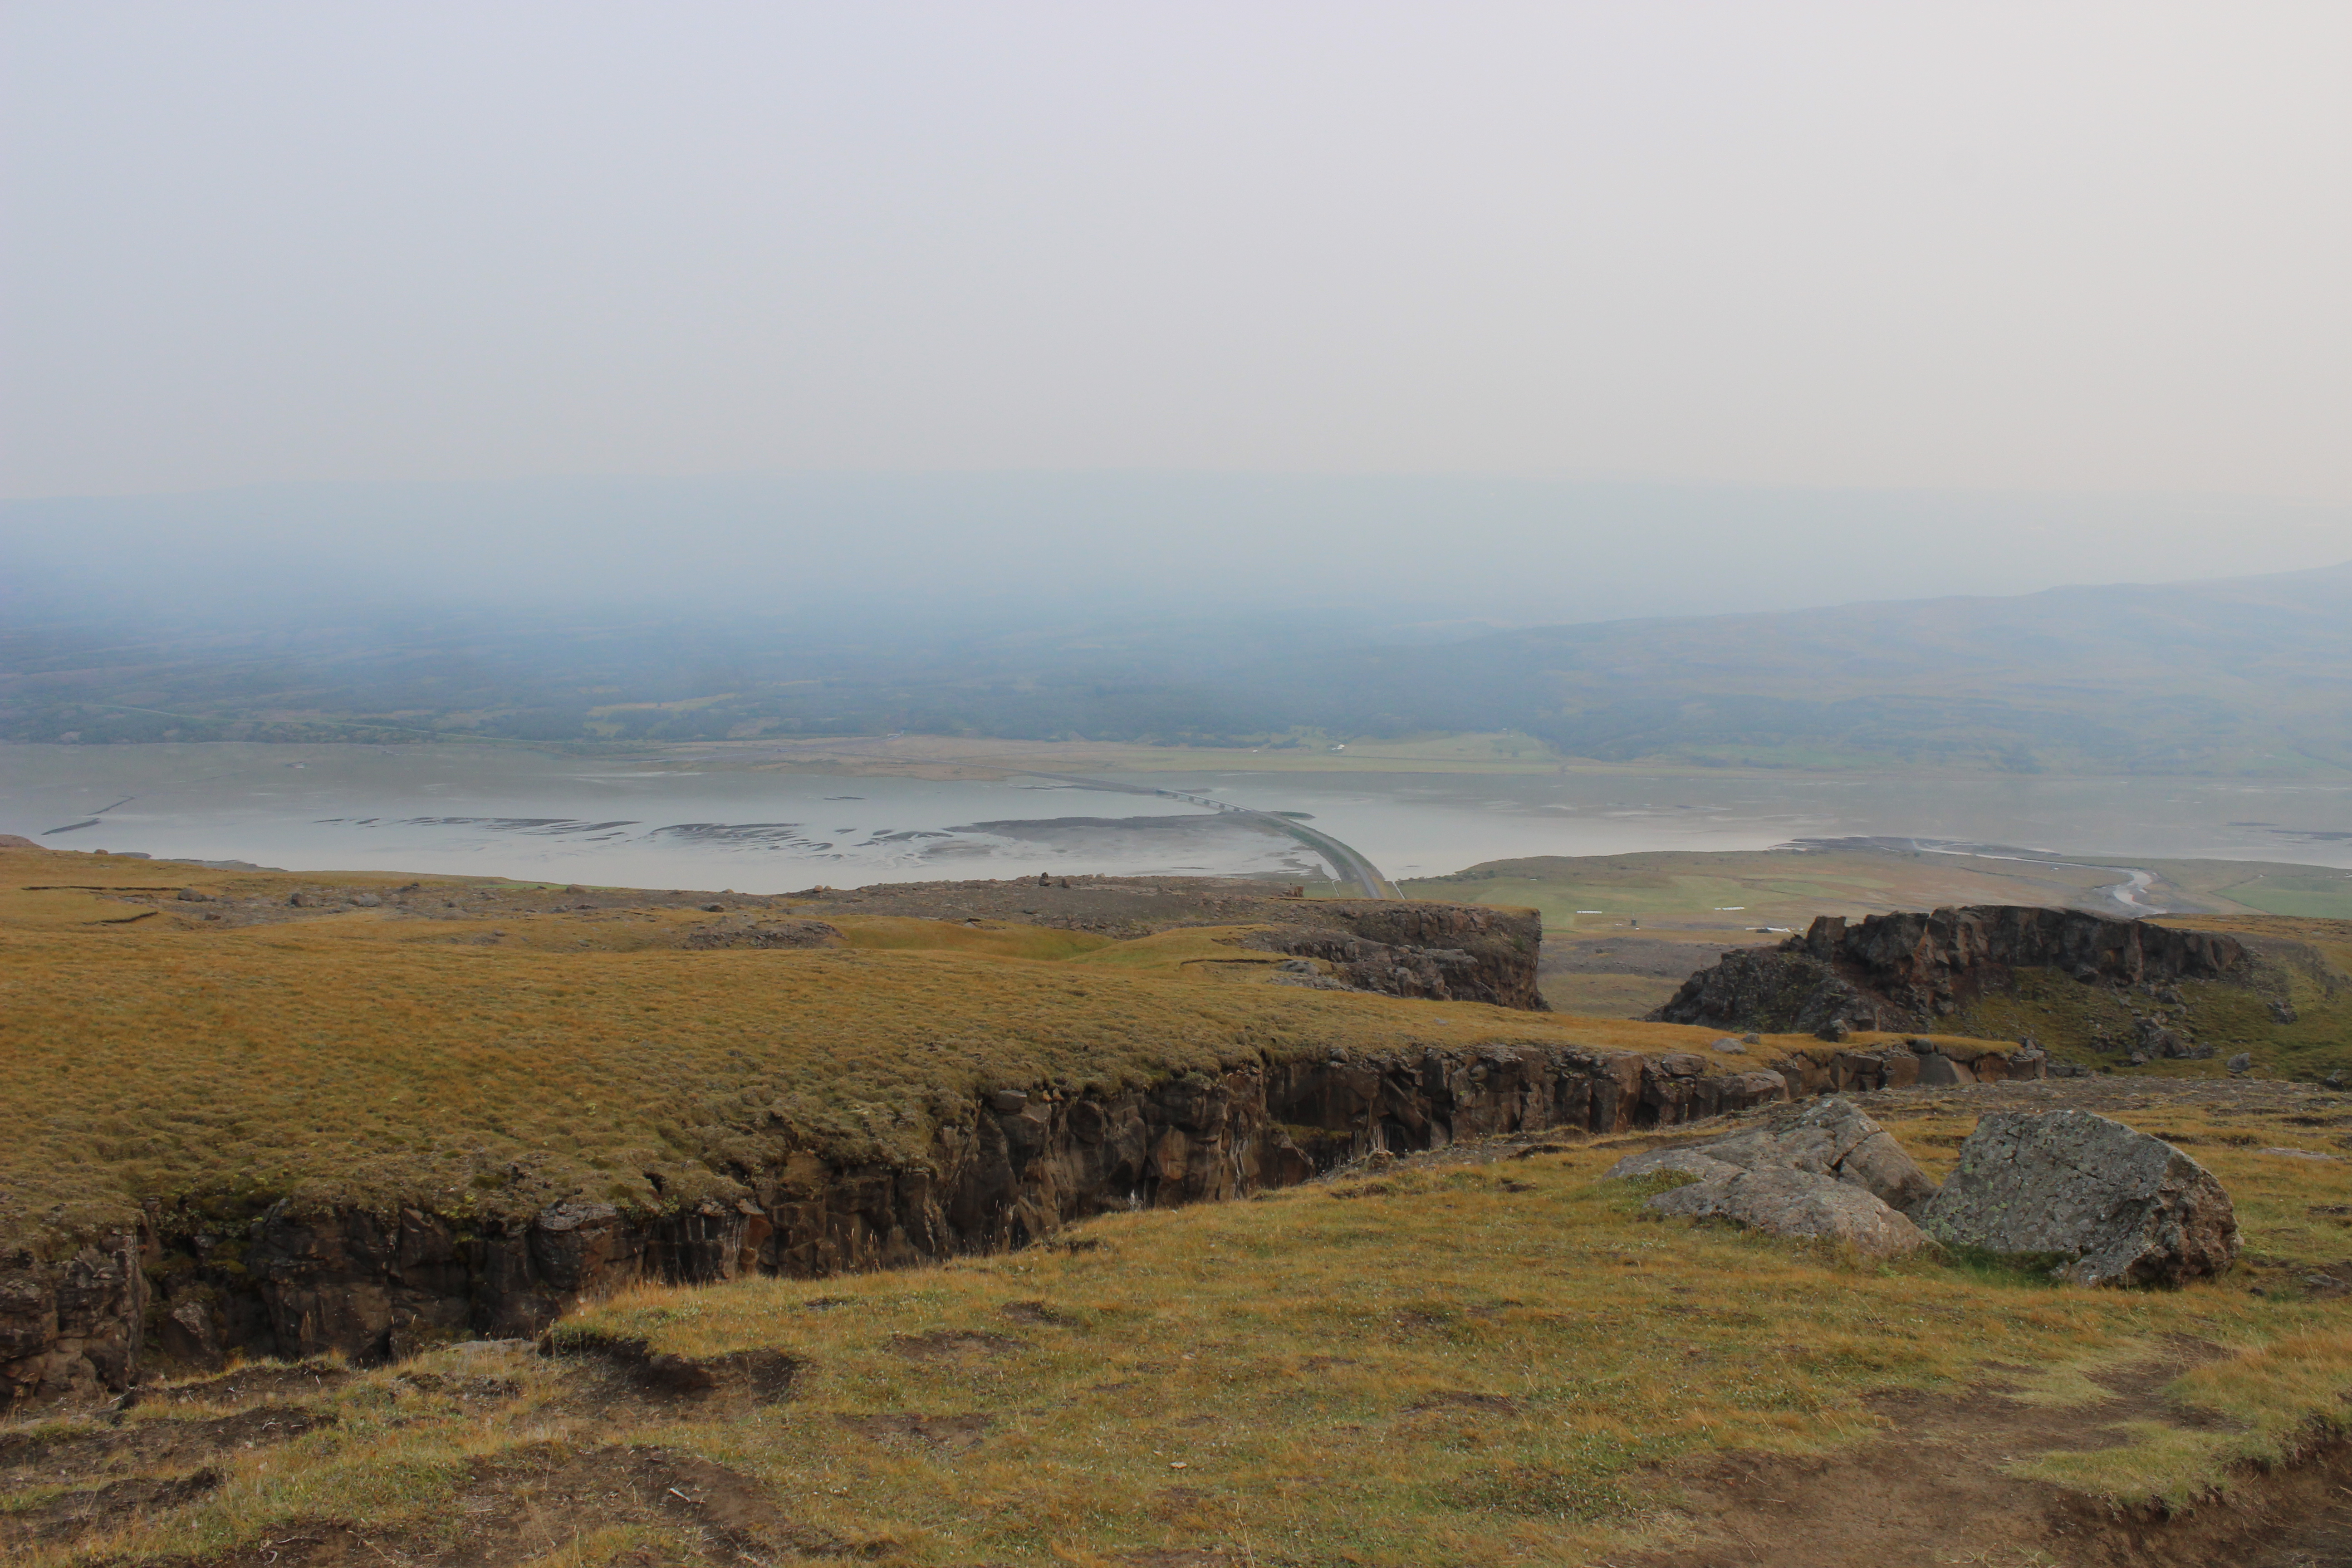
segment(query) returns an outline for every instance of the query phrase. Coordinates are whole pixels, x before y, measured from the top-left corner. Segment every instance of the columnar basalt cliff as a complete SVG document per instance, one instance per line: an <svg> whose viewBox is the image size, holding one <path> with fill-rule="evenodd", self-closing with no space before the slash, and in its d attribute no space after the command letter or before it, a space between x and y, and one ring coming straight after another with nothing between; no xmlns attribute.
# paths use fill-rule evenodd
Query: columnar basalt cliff
<svg viewBox="0 0 2352 1568"><path fill-rule="evenodd" d="M1655 1020L1730 1029L1822 1031L1921 1029L1986 994L2009 988L2020 968L2053 969L2083 982L2125 986L2200 980L2246 981L2252 963L2243 944L2227 935L2177 930L2079 911L2012 906L1984 906L1872 916L1853 924L1840 917L1817 917L1806 932L1769 950L1727 952L1719 963L1693 974L1673 999L1649 1016Z"/></svg>
<svg viewBox="0 0 2352 1568"><path fill-rule="evenodd" d="M142 1345L180 1367L216 1364L229 1352L294 1357L335 1351L368 1362L455 1338L533 1335L572 1306L638 1281L705 1282L757 1271L807 1277L1019 1247L1104 1209L1223 1199L1297 1181L1376 1148L1402 1152L1496 1133L1558 1129L1601 1132L1680 1122L1787 1098L1802 1070L1724 1072L1697 1054L1652 1056L1543 1044L1287 1061L1174 1078L1133 1092L1097 1097L1040 1088L993 1090L938 1127L929 1162L904 1167L845 1163L782 1143L758 1167L728 1171L729 1193L649 1215L577 1199L527 1215L448 1214L421 1201L392 1212L280 1204L240 1218L202 1203L148 1205L139 1228L49 1263L21 1256L0 1274L0 1395L52 1397L123 1387L138 1375Z"/></svg>

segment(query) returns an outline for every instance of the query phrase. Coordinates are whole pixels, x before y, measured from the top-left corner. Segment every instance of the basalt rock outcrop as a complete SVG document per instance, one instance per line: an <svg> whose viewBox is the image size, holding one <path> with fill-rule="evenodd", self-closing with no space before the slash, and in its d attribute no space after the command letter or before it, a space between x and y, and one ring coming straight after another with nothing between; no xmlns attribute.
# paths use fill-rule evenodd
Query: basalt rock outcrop
<svg viewBox="0 0 2352 1568"><path fill-rule="evenodd" d="M1244 940L1254 949L1328 963L1338 983L1354 989L1435 1000L1484 1003L1534 1011L1546 1011L1536 973L1542 942L1541 918L1534 910L1421 900L1316 900L1282 896L1263 883L1240 879L1079 877L1041 884L1034 880L898 884L851 890L814 889L790 897L793 912L804 916L887 914L977 921L1000 921L1087 931L1127 940L1181 927L1259 925L1270 928Z"/></svg>
<svg viewBox="0 0 2352 1568"><path fill-rule="evenodd" d="M2097 1285L2169 1285L2225 1271L2235 1258L2240 1239L2231 1202L2219 1182L2197 1162L2165 1141L2090 1111L2064 1110L2037 1113L1996 1111L1985 1115L1961 1148L1956 1171L1917 1214L1921 1227L1937 1239L2004 1256L2052 1261L2052 1273L2071 1282Z"/></svg>
<svg viewBox="0 0 2352 1568"><path fill-rule="evenodd" d="M1727 952L1717 964L1695 973L1651 1019L1722 1028L1832 1033L1838 1028L1886 1031L1927 1028L1987 993L2008 990L2018 968L2054 969L2083 982L2121 986L2165 985L2183 980L2247 981L2253 966L2246 948L2234 938L2071 910L2011 906L1984 906L1871 916L1852 924L1842 917L1817 917L1807 931L1771 949Z"/></svg>
<svg viewBox="0 0 2352 1568"><path fill-rule="evenodd" d="M1545 1044L1257 1063L1116 1094L1068 1093L1045 1086L996 1089L940 1118L927 1161L901 1166L844 1163L780 1141L768 1158L726 1172L726 1192L648 1215L580 1197L528 1215L447 1211L423 1198L390 1210L278 1203L243 1216L203 1202L149 1205L138 1231L51 1263L23 1257L0 1274L0 1400L124 1387L147 1355L200 1366L236 1353L295 1357L335 1351L366 1363L451 1339L532 1335L570 1307L639 1281L705 1282L756 1272L807 1277L1021 1247L1094 1212L1226 1198L1294 1182L1375 1148L1402 1152L1496 1133L1563 1128L1602 1132L1667 1124L1786 1099L1787 1079L1772 1072L1723 1073L1699 1055L1663 1058Z"/></svg>
<svg viewBox="0 0 2352 1568"><path fill-rule="evenodd" d="M68 1395L88 1395L125 1386L138 1366L149 1301L148 1281L142 1268L142 1235L128 1230L98 1237L60 1259L43 1260L27 1252L0 1259L0 1409L12 1394L37 1390Z"/></svg>
<svg viewBox="0 0 2352 1568"><path fill-rule="evenodd" d="M2031 1081L2050 1076L2047 1054L2030 1044L2008 1052L1956 1041L1916 1038L1876 1047L1855 1046L1788 1055L1771 1064L1789 1081L1792 1098L1917 1087L1931 1088L2007 1081Z"/></svg>
<svg viewBox="0 0 2352 1568"><path fill-rule="evenodd" d="M1472 1002L1537 1011L1549 1010L1538 989L1537 963L1541 942L1539 917L1526 911L1452 903L1368 902L1328 905L1322 922L1283 926L1245 938L1245 946L1323 961L1331 963L1335 977L1351 988L1433 1000Z"/></svg>
<svg viewBox="0 0 2352 1568"><path fill-rule="evenodd" d="M683 938L680 946L692 951L751 949L805 949L840 945L843 937L837 927L814 920L732 917L699 925Z"/></svg>

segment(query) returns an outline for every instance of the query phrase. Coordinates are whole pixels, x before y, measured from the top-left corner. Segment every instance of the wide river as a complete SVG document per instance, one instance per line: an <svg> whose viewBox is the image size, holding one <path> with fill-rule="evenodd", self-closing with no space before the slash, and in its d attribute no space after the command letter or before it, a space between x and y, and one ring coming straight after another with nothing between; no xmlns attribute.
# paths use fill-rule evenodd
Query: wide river
<svg viewBox="0 0 2352 1568"><path fill-rule="evenodd" d="M226 744L0 747L0 829L49 845L306 869L408 869L619 885L769 892L883 881L1077 873L1324 875L1315 852L1287 837L1173 799L1083 789L1035 778L982 782L650 766L491 746L278 746ZM1538 775L1222 773L1105 775L1132 784L1195 792L1265 811L1302 814L1397 878L1444 874L1484 860L1524 856L1762 848L1800 837L1871 836L2001 844L2109 858L2262 859L2352 868L2352 784L1978 775L1653 772L1595 768Z"/></svg>

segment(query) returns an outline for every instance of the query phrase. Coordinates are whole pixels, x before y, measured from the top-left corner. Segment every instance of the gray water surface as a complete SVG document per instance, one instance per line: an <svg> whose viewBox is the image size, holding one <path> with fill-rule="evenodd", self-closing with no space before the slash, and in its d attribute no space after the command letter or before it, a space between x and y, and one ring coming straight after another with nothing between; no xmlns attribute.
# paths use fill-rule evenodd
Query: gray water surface
<svg viewBox="0 0 2352 1568"><path fill-rule="evenodd" d="M561 881L772 892L825 884L1093 873L1258 875L1306 879L1326 874L1316 853L1292 839L1175 801L1020 779L998 782L659 767L493 746L289 746L218 744L0 747L0 828L55 847L135 851L167 858L235 859L296 870L375 869L482 874ZM1540 775L1323 774L1231 772L1108 775L1147 786L1193 791L1265 810L1300 812L1395 877L1440 875L1485 860L1528 856L1764 848L1797 838L1865 836L1979 841L2109 858L2263 859L2352 868L2352 785L2180 779L1771 773L1675 773L1597 768Z"/></svg>

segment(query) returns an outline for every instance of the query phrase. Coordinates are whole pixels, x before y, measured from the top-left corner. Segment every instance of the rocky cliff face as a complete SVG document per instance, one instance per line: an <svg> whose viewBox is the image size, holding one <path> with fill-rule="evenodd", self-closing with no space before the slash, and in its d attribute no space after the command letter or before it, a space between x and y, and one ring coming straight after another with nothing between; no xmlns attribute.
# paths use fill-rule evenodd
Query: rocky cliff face
<svg viewBox="0 0 2352 1568"><path fill-rule="evenodd" d="M1699 1055L1658 1057L1542 1045L1282 1062L1174 1079L1129 1093L1100 1097L1044 1089L994 1091L940 1126L928 1163L909 1168L843 1164L782 1145L754 1168L733 1170L730 1194L646 1215L583 1200L505 1217L447 1214L422 1202L387 1213L348 1207L306 1210L286 1202L242 1217L201 1202L150 1206L139 1228L53 1263L19 1257L0 1277L0 1397L54 1397L127 1386L147 1357L186 1366L215 1365L229 1352L294 1357L336 1351L365 1363L451 1338L533 1335L572 1306L641 1280L713 1281L753 1271L807 1277L1019 1247L1102 1210L1225 1198L1294 1182L1372 1149L1421 1150L1475 1136L1558 1128L1606 1132L1682 1121L1787 1098L1801 1072L1722 1072Z"/></svg>
<svg viewBox="0 0 2352 1568"><path fill-rule="evenodd" d="M124 1230L95 1238L65 1258L45 1262L25 1253L0 1262L0 1409L15 1394L37 1391L65 1395L91 1395L100 1389L124 1387L138 1367L149 1303L148 1279L142 1268L143 1236Z"/></svg>
<svg viewBox="0 0 2352 1568"><path fill-rule="evenodd" d="M1273 895L1263 882L1237 879L1086 877L1034 881L899 884L852 890L816 889L792 898L792 908L803 915L895 914L956 920L996 920L1082 931L1127 939L1188 926L1266 925L1275 928L1252 939L1250 946L1334 964L1337 983L1349 988L1435 1000L1475 1001L1536 1011L1548 1010L1538 990L1537 972L1542 937L1540 915L1532 910L1433 901L1310 900Z"/></svg>
<svg viewBox="0 0 2352 1568"><path fill-rule="evenodd" d="M1321 917L1318 923L1286 926L1249 940L1251 947L1328 961L1341 982L1353 988L1412 997L1483 1003L1533 1011L1549 1010L1538 990L1538 965L1541 944L1540 917L1535 911L1446 903L1364 901L1309 905Z"/></svg>
<svg viewBox="0 0 2352 1568"><path fill-rule="evenodd" d="M2078 911L2011 906L1985 906L1872 916L1853 924L1839 917L1818 917L1805 933L1770 950L1726 953L1720 963L1695 973L1652 1019L1723 1028L1818 1032L1836 1029L1899 1030L1927 1028L1988 992L2007 989L2017 968L2054 968L2084 982L2117 985L2164 984L2182 980L2243 980L2251 974L2252 962L2243 945L2227 935L2175 930Z"/></svg>

